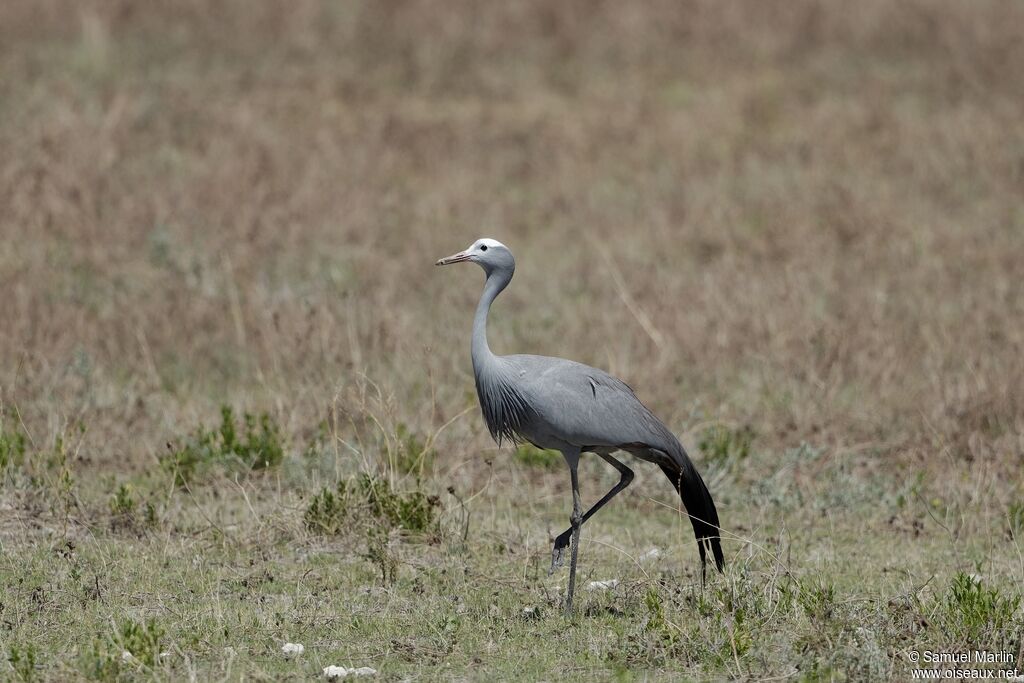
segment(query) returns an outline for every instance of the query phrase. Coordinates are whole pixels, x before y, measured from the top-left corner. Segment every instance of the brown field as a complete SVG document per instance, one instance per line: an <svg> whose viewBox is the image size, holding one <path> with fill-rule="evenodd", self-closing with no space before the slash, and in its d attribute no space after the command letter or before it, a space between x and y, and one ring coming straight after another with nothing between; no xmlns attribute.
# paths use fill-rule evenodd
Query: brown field
<svg viewBox="0 0 1024 683"><path fill-rule="evenodd" d="M553 678L881 679L906 675L908 650L1009 649L1021 660L1024 486L1024 5L1012 1L814 2L199 2L11 0L0 4L0 439L25 435L25 457L0 466L0 639L6 675L32 678L307 679L332 662L375 666L386 680ZM583 529L581 580L621 576L624 585L611 597L583 593L581 615L567 622L556 608L565 573L544 577L550 537L565 525L571 501L564 467L537 467L490 442L473 394L468 331L482 279L474 267L435 270L433 262L484 235L504 241L518 257L518 276L496 305L489 333L496 352L566 356L616 373L689 445L719 504L731 569L700 598L696 553L658 470L637 464L638 482ZM428 542L393 530L384 543L398 576L375 570L372 537L315 534L302 521L312 494L360 471L439 497L440 532ZM284 444L284 462L264 473L217 469L181 488L160 458L218 420L220 406L269 415ZM974 574L1009 602L978 631L962 630L945 592L958 571ZM167 659L119 665L126 623L159 622ZM753 435L749 452L705 453L714 432ZM592 500L615 480L612 471L588 461L583 496ZM155 517L145 523L110 503L122 483ZM256 605L257 587L224 592L223 585L261 571L278 579ZM626 559L653 545L673 549L656 573ZM766 602L738 615L728 591L763 593ZM279 645L302 635L305 661L283 662ZM405 451L426 452L417 478L395 460ZM652 594L664 601L668 625L653 638ZM530 605L544 608L536 625L518 617ZM456 586L438 566L465 572Z"/></svg>

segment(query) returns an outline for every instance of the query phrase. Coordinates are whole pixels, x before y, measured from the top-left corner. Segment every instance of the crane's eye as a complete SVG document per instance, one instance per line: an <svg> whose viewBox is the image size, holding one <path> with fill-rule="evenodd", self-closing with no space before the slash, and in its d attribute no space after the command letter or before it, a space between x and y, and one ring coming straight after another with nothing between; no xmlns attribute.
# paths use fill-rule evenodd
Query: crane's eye
<svg viewBox="0 0 1024 683"><path fill-rule="evenodd" d="M488 248L487 245L481 245L480 248L481 251L487 251Z"/></svg>

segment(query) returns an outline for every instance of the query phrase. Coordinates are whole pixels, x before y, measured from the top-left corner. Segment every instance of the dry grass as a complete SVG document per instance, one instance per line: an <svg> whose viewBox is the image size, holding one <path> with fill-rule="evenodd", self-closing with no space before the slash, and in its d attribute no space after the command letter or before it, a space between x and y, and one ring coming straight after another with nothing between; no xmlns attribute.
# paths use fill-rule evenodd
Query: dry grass
<svg viewBox="0 0 1024 683"><path fill-rule="evenodd" d="M695 446L707 424L750 425L756 436L751 456L740 465L709 466L726 527L748 542L731 542L733 563L785 549L788 571L815 571L823 562L863 560L874 600L898 590L883 574L902 571L914 587L962 569L1012 583L1024 579L1019 546L1005 537L1007 513L1024 499L1024 260L1024 46L1019 39L1024 7L1012 2L545 3L189 2L109 2L16 1L0 4L0 395L8 426L21 424L34 452L49 452L60 435L67 453L32 485L59 492L64 469L74 481L64 513L11 483L0 498L0 538L9 557L37 556L46 531L116 556L120 536L107 537L107 500L118 481L131 481L160 503L162 551L240 525L234 553L264 541L292 548L313 542L301 531L302 500L337 475L393 463L404 433L431 440L437 455L426 486L477 495L472 543L515 536L516 563L544 555L546 524L560 526L567 511L562 471L533 472L494 450L473 407L467 336L480 274L434 270L433 261L484 235L504 240L519 257L519 275L497 305L490 332L495 350L567 356L606 368L631 383L653 409ZM158 456L216 415L220 404L273 415L288 441L286 472L233 483L222 477L189 494L164 488ZM646 533L668 493L649 475L607 520L588 534L623 547L623 537L676 543L678 567L696 562L676 525ZM689 676L784 675L790 668L742 658L677 664ZM451 655L452 678L473 675L472 655L455 647L429 657L405 653L408 670ZM299 455L323 423L330 460L309 471ZM518 575L493 557L475 589L499 591ZM905 664L887 640L879 677ZM0 610L19 639L39 627ZM507 498L509 486L541 508L518 511ZM838 572L834 580L855 592L859 575ZM793 454L803 442L821 452L812 459ZM594 544L583 562L614 551ZM666 664L641 659L652 677ZM593 469L588 493L605 480ZM239 675L276 675L257 667Z"/></svg>

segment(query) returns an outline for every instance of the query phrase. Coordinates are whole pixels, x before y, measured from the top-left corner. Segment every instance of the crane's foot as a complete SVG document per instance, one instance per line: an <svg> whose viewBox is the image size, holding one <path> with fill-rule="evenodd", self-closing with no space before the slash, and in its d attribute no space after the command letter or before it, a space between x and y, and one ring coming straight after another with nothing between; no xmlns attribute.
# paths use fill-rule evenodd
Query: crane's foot
<svg viewBox="0 0 1024 683"><path fill-rule="evenodd" d="M552 555L552 563L549 571L549 575L553 574L558 567L562 566L566 549L570 546L571 528L556 538L553 546Z"/></svg>

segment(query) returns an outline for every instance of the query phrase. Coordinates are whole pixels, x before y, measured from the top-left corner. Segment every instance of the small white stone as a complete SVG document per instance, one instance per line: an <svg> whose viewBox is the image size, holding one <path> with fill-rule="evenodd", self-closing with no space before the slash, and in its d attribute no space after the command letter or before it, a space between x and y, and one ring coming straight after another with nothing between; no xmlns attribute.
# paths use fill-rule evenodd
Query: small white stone
<svg viewBox="0 0 1024 683"><path fill-rule="evenodd" d="M619 579L608 579L610 580L596 581L590 581L587 586L587 591L606 590L614 589L619 583Z"/></svg>
<svg viewBox="0 0 1024 683"><path fill-rule="evenodd" d="M135 658L130 651L125 650L121 654L121 660L125 662L130 662Z"/></svg>
<svg viewBox="0 0 1024 683"><path fill-rule="evenodd" d="M661 550L655 547L647 551L640 556L639 560L643 561L652 560L658 558L661 554Z"/></svg>
<svg viewBox="0 0 1024 683"><path fill-rule="evenodd" d="M323 673L327 679L339 679L351 676L355 677L376 675L377 671L369 667L349 668L342 666L331 665L324 668Z"/></svg>
<svg viewBox="0 0 1024 683"><path fill-rule="evenodd" d="M286 642L282 647L282 651L286 657L294 657L300 655L304 652L304 645L297 643Z"/></svg>

